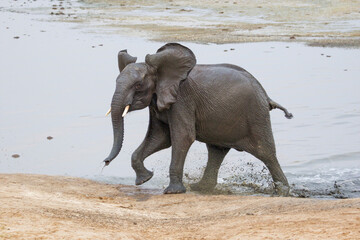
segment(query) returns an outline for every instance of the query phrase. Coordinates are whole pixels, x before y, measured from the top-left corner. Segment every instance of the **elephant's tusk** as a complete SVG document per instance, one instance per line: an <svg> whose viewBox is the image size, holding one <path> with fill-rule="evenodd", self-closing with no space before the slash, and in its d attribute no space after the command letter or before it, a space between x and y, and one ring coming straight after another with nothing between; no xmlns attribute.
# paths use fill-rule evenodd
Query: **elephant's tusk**
<svg viewBox="0 0 360 240"><path fill-rule="evenodd" d="M130 107L130 105L127 105L125 108L123 113L122 116L123 117L126 115Z"/></svg>
<svg viewBox="0 0 360 240"><path fill-rule="evenodd" d="M111 112L111 107L105 115L106 116L108 116Z"/></svg>

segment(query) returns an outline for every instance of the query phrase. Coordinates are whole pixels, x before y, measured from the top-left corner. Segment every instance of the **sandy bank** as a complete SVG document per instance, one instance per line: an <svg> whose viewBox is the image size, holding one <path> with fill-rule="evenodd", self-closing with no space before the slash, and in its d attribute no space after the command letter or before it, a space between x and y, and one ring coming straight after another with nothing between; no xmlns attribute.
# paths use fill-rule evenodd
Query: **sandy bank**
<svg viewBox="0 0 360 240"><path fill-rule="evenodd" d="M37 1L9 1L3 11L36 14L41 14L38 18L47 21L73 22L77 28L91 32L99 33L104 35L111 33L124 36L133 36L162 42L179 41L202 43L235 43L272 41L305 42L313 46L360 47L360 20L359 1L347 0L310 1L298 0L290 1L278 0L268 1L262 0L258 1L240 0L222 1L202 0L198 1L184 0L173 1L153 0L83 0L79 1L63 0L57 0L51 1L39 0Z"/></svg>
<svg viewBox="0 0 360 240"><path fill-rule="evenodd" d="M18 174L14 175L2 174L0 178L0 239L7 239L358 239L360 235L360 199L336 200L325 200L290 198L260 197L217 195L199 195L192 193L177 195L158 195L142 189L130 186L100 184L92 181L76 178Z"/></svg>
<svg viewBox="0 0 360 240"><path fill-rule="evenodd" d="M193 1L188 0L174 1L153 0L149 1L135 0L128 1L105 0L84 0L86 4L81 7L82 11L78 11L64 19L71 21L82 22L88 26L97 27L97 31L113 31L119 34L132 35L159 41L182 41L204 43L227 43L273 41L296 41L305 42L317 46L345 46L360 47L360 19L359 2L350 0L342 1L337 0L321 1L305 1L301 0L291 1L276 0L272 1L239 1L235 0L227 1L213 1L209 0ZM65 14L72 13L72 8L64 12Z"/></svg>

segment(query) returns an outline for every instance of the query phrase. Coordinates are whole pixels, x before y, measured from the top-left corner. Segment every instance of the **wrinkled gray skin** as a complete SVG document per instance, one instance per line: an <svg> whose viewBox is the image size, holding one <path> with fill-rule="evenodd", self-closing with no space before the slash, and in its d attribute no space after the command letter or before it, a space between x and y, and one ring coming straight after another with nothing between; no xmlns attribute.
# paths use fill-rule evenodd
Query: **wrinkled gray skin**
<svg viewBox="0 0 360 240"><path fill-rule="evenodd" d="M119 52L118 58L120 74L116 81L116 88L111 105L112 111L111 115L114 133L114 144L109 157L104 160L107 166L117 156L122 146L124 128L122 114L126 106L130 105L130 111L141 109L149 107L150 120L147 133L142 143L132 155L132 166L136 173L136 185L140 185L151 179L153 173L145 168L143 162L145 158L158 151L172 146L172 152L170 168L170 183L163 193L184 193L186 190L182 182L184 162L189 148L195 140L206 143L208 151L208 162L203 177L198 183L191 185L192 190L201 191L210 191L216 186L218 171L225 156L231 148L250 153L262 161L270 171L275 185L275 194L288 196L289 188L288 182L277 160L269 113L271 109L278 108L284 111L287 118L291 118L292 114L284 108L270 99L258 81L249 73L240 67L228 64L206 65L196 65L196 59L191 50L179 44L171 43L165 45L158 50L156 54L146 56L145 63L135 63L137 59L127 54L126 50Z"/></svg>

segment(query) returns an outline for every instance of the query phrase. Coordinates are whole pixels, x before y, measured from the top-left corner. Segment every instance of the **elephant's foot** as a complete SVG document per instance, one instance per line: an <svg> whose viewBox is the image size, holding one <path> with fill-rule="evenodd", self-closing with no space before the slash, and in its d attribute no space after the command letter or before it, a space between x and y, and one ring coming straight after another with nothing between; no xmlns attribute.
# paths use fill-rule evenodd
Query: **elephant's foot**
<svg viewBox="0 0 360 240"><path fill-rule="evenodd" d="M170 183L170 185L164 190L164 194L172 194L185 193L186 191L186 189L182 183L178 183L174 184Z"/></svg>
<svg viewBox="0 0 360 240"><path fill-rule="evenodd" d="M281 196L285 197L289 196L290 187L289 186L284 184L280 182L274 182L275 186L274 193L275 196Z"/></svg>
<svg viewBox="0 0 360 240"><path fill-rule="evenodd" d="M137 175L135 183L136 185L140 185L146 182L152 178L153 176L153 172L150 171L146 169L147 170L141 173L137 173L136 175Z"/></svg>
<svg viewBox="0 0 360 240"><path fill-rule="evenodd" d="M207 181L207 182L202 180L197 183L191 184L190 183L190 187L192 191L206 192L210 192L213 191L217 183L215 181L215 183Z"/></svg>

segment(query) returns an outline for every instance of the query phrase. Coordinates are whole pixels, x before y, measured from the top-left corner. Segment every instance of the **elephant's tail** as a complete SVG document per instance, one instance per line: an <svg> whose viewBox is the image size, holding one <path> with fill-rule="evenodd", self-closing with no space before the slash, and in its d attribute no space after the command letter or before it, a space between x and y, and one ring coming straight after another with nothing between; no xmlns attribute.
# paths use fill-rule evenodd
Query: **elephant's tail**
<svg viewBox="0 0 360 240"><path fill-rule="evenodd" d="M281 110L285 113L285 117L289 119L293 118L293 114L288 112L287 109L282 106L274 101L270 99L269 100L269 104L270 112L272 109L276 109L277 108Z"/></svg>

